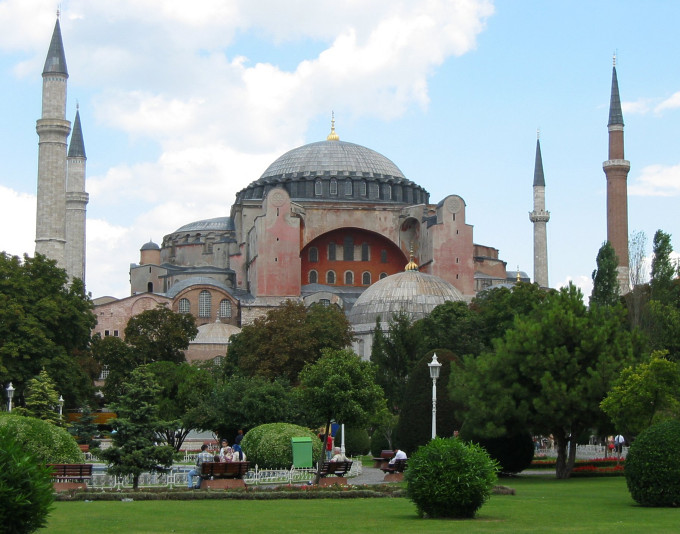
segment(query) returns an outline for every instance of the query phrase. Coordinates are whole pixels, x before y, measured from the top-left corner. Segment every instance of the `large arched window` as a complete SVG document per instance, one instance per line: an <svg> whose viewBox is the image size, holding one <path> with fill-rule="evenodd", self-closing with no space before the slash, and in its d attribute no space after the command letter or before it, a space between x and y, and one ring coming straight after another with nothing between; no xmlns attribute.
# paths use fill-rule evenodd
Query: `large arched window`
<svg viewBox="0 0 680 534"><path fill-rule="evenodd" d="M183 298L179 300L178 309L179 313L190 313L190 302L187 298Z"/></svg>
<svg viewBox="0 0 680 534"><path fill-rule="evenodd" d="M327 272L326 277L326 283L329 285L334 285L336 282L336 276L335 272L331 270Z"/></svg>
<svg viewBox="0 0 680 534"><path fill-rule="evenodd" d="M362 284L366 286L369 286L371 283L371 273L367 271L362 274Z"/></svg>
<svg viewBox="0 0 680 534"><path fill-rule="evenodd" d="M337 181L334 177L330 182L329 189L330 187L330 194L334 196L338 194L338 186Z"/></svg>
<svg viewBox="0 0 680 534"><path fill-rule="evenodd" d="M211 294L206 290L202 290L199 295L199 317L211 317Z"/></svg>
<svg viewBox="0 0 680 534"><path fill-rule="evenodd" d="M345 195L348 196L352 196L353 192L353 186L352 181L351 179L347 179L345 183Z"/></svg>
<svg viewBox="0 0 680 534"><path fill-rule="evenodd" d="M229 299L224 299L220 301L220 309L219 313L221 318L232 318L232 303Z"/></svg>
<svg viewBox="0 0 680 534"><path fill-rule="evenodd" d="M318 249L315 247L310 247L309 250L309 261L312 262L318 262Z"/></svg>
<svg viewBox="0 0 680 534"><path fill-rule="evenodd" d="M379 277L381 280L387 277L388 276L387 273L383 272L381 273L380 273Z"/></svg>
<svg viewBox="0 0 680 534"><path fill-rule="evenodd" d="M314 284L318 283L318 274L316 270L311 270L309 273L309 282L310 284Z"/></svg>
<svg viewBox="0 0 680 534"><path fill-rule="evenodd" d="M345 272L345 285L353 285L354 283L354 278L353 273L352 271L349 271Z"/></svg>

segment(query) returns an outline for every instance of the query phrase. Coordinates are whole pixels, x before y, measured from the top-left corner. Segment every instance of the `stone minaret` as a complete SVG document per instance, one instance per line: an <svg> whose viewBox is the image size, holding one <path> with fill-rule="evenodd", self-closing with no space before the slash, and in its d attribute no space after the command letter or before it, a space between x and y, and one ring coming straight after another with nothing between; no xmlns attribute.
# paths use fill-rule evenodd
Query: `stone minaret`
<svg viewBox="0 0 680 534"><path fill-rule="evenodd" d="M618 279L621 293L625 295L629 290L628 220L627 207L627 178L630 168L630 162L624 159L624 125L621 107L615 62L614 58L608 127L609 139L608 160L603 163L603 169L606 176L607 186L607 239L612 245L619 261L618 268Z"/></svg>
<svg viewBox="0 0 680 534"><path fill-rule="evenodd" d="M36 253L41 253L56 261L60 267L66 268L65 250L66 234L65 214L66 210L67 140L70 130L70 122L65 119L65 113L68 75L59 21L57 18L43 72L42 114L36 125L39 143L36 231Z"/></svg>
<svg viewBox="0 0 680 534"><path fill-rule="evenodd" d="M545 186L544 175L540 145L540 139L537 138L534 176L533 189L533 203L534 209L529 214L530 219L534 226L534 282L540 286L545 288L549 287L548 282L547 236L547 223L550 218L550 212L545 210Z"/></svg>
<svg viewBox="0 0 680 534"><path fill-rule="evenodd" d="M79 111L77 108L72 132L67 161L66 206L66 268L70 278L79 278L85 282L86 218L86 207L90 196L85 192L86 158Z"/></svg>

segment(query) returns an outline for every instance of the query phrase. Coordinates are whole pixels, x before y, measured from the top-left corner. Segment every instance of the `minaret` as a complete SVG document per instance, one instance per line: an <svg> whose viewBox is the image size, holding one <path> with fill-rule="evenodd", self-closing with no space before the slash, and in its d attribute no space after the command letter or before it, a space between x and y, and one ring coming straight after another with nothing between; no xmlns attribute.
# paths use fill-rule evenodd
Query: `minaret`
<svg viewBox="0 0 680 534"><path fill-rule="evenodd" d="M65 113L68 75L59 21L57 18L43 72L42 114L36 125L36 129L39 139L36 232L36 253L41 253L56 261L60 267L66 268L65 253L66 232L65 227L67 162L66 160L67 140L70 130L70 122L65 119Z"/></svg>
<svg viewBox="0 0 680 534"><path fill-rule="evenodd" d="M86 158L78 105L76 113L68 152L67 165L66 204L66 268L70 278L79 278L85 282L86 219L86 207L90 196L85 192Z"/></svg>
<svg viewBox="0 0 680 534"><path fill-rule="evenodd" d="M550 218L550 212L545 210L545 184L540 145L540 140L537 135L533 190L533 211L529 213L530 220L534 225L534 282L540 286L545 288L549 287L548 282L547 236L547 223ZM518 269L518 279L519 277L519 267Z"/></svg>
<svg viewBox="0 0 680 534"><path fill-rule="evenodd" d="M615 62L617 58L614 58L608 127L609 136L608 160L603 163L607 184L607 239L612 245L619 261L618 268L618 278L621 294L627 294L629 289L628 221L627 206L627 178L630 168L630 162L624 159L624 125L621 107Z"/></svg>

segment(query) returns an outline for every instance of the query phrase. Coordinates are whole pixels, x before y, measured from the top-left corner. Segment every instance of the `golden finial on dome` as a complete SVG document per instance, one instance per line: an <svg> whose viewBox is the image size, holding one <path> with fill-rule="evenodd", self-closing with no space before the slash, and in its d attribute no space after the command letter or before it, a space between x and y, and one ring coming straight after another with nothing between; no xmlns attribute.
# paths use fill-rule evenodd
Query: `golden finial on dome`
<svg viewBox="0 0 680 534"><path fill-rule="evenodd" d="M411 243L410 252L410 260L405 267L405 271L417 271L420 269L419 268L416 262L415 264L413 250L413 246Z"/></svg>
<svg viewBox="0 0 680 534"><path fill-rule="evenodd" d="M518 264L517 269L517 274L516 279L517 283L521 282L520 269Z"/></svg>
<svg viewBox="0 0 680 534"><path fill-rule="evenodd" d="M328 142L329 141L339 141L339 137L337 133L335 131L335 127L334 122L335 124L334 116L334 112L332 111L331 131L327 137Z"/></svg>

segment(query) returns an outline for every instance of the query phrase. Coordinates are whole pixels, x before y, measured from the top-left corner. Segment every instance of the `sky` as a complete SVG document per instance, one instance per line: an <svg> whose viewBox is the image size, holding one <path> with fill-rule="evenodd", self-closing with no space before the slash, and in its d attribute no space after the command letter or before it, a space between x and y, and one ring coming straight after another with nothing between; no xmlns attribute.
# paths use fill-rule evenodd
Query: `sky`
<svg viewBox="0 0 680 534"><path fill-rule="evenodd" d="M628 178L629 232L645 232L648 255L657 229L670 233L675 250L680 248L677 210L680 193L680 41L677 37L680 2L661 1L427 0L195 0L189 4L175 0L0 0L0 229L0 249L14 255L34 254L38 138L34 128L41 111L42 71L58 9L69 75L67 119L72 121L79 105L87 158L87 289L94 296L129 296L129 265L139 261L139 248L150 239L160 244L163 236L192 221L229 215L236 193L256 179L279 156L290 149L327 138L332 111L340 139L368 147L392 159L406 177L427 189L433 204L454 193L465 199L467 222L474 226L474 243L497 247L509 270L521 269L533 277L532 190L537 130L540 136L546 186L549 284L558 288L573 281L589 296L597 251L606 239L606 182L601 163L607 159L607 123L614 53L625 121L625 150L632 167Z"/></svg>

